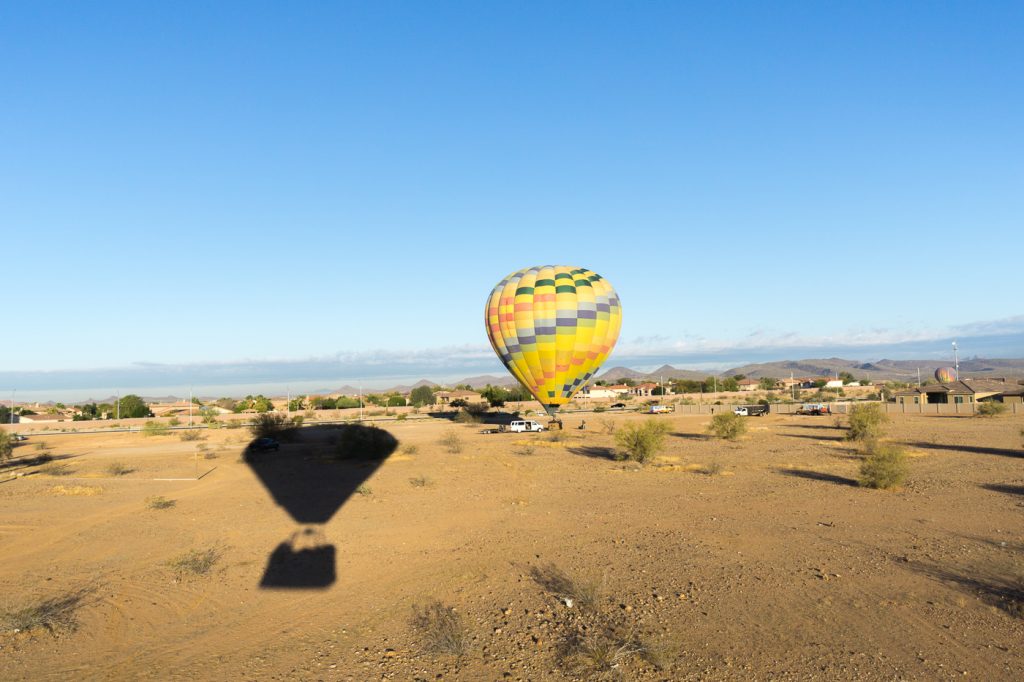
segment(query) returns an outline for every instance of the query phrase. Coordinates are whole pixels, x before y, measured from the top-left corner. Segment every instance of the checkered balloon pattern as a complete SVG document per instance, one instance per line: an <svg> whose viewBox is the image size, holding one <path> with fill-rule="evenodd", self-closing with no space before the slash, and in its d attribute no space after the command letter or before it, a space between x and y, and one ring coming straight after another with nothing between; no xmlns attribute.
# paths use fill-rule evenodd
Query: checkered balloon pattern
<svg viewBox="0 0 1024 682"><path fill-rule="evenodd" d="M551 416L596 374L616 343L621 325L621 303L613 287L598 274L583 268L547 265L528 268L510 274L495 286L488 299L485 312L486 329L491 345L506 367L520 383L530 391Z"/></svg>

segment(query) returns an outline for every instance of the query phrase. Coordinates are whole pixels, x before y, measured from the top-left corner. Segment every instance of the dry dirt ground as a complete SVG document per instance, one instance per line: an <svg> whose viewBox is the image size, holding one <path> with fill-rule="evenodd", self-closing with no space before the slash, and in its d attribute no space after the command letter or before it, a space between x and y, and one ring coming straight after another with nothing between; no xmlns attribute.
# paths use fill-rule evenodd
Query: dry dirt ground
<svg viewBox="0 0 1024 682"><path fill-rule="evenodd" d="M203 442L128 434L34 436L15 450L20 458L53 455L49 464L8 466L0 475L0 612L0 680L76 679L239 680L543 680L588 679L685 680L1024 679L1024 457L1021 418L900 416L889 425L889 439L907 444L912 456L909 484L895 493L856 487L859 458L830 417L749 417L750 432L736 443L704 436L708 416L592 415L584 433L570 416L561 441L544 434L480 434L480 426L433 420L388 423L399 446L382 465L322 463L335 437L327 428L305 429L279 453L341 470L364 487L348 496L318 535L306 537L239 455L251 438L241 428L210 431ZM323 589L260 588L271 552L293 536L301 546L332 545L336 553L336 581ZM666 419L672 426L663 458L643 467L612 460L608 426L643 419ZM463 655L431 652L429 633L413 625L413 614L436 601L464 628ZM71 595L54 630L12 630L10 615L30 605ZM215 561L204 576L171 565L191 550L211 550ZM440 441L454 430L462 450L452 454ZM153 495L175 501L166 510L146 507ZM131 471L115 476L108 469L116 461Z"/></svg>

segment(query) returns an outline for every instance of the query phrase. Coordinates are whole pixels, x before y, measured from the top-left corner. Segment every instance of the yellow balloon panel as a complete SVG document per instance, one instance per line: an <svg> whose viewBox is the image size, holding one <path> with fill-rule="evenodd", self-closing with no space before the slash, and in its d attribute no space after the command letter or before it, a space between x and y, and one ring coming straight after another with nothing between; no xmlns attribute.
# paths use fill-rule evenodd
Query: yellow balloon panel
<svg viewBox="0 0 1024 682"><path fill-rule="evenodd" d="M493 349L513 376L537 398L551 415L596 374L616 343L621 326L621 303L614 289L605 279L589 270L573 266L535 266L512 273L496 285L489 296L485 312L486 329Z"/></svg>

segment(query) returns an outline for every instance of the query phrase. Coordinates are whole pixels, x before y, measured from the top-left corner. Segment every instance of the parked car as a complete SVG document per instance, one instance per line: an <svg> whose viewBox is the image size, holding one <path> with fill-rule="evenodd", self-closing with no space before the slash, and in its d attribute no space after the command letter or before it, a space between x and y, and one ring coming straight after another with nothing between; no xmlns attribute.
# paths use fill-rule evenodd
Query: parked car
<svg viewBox="0 0 1024 682"><path fill-rule="evenodd" d="M758 404L756 405L735 406L733 413L739 416L763 416L769 413L769 405Z"/></svg>
<svg viewBox="0 0 1024 682"><path fill-rule="evenodd" d="M529 420L517 420L511 422L510 429L511 432L537 432L544 431L545 427L541 424L535 421Z"/></svg>
<svg viewBox="0 0 1024 682"><path fill-rule="evenodd" d="M663 414L670 413L674 411L674 407L670 405L650 405L646 411L649 414Z"/></svg>
<svg viewBox="0 0 1024 682"><path fill-rule="evenodd" d="M262 437L252 443L251 447L256 450L271 450L278 451L280 446L279 442L272 438L266 437Z"/></svg>
<svg viewBox="0 0 1024 682"><path fill-rule="evenodd" d="M612 409L623 409L626 407L625 403L620 402L610 405L611 410Z"/></svg>

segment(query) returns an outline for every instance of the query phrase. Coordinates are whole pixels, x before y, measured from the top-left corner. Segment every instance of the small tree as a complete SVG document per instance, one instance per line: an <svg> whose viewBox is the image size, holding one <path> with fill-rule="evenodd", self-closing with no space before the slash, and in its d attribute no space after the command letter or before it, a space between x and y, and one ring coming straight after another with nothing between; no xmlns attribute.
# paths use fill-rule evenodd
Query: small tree
<svg viewBox="0 0 1024 682"><path fill-rule="evenodd" d="M616 431L615 440L619 450L616 458L621 460L626 459L635 461L643 464L653 458L664 446L664 439L669 429L668 424L664 421L649 419L640 424L628 423Z"/></svg>
<svg viewBox="0 0 1024 682"><path fill-rule="evenodd" d="M5 431L0 431L0 462L5 461L11 457L13 449L13 439L9 433Z"/></svg>
<svg viewBox="0 0 1024 682"><path fill-rule="evenodd" d="M860 441L875 440L881 436L888 418L878 403L867 403L853 406L849 414L849 429L846 439Z"/></svg>
<svg viewBox="0 0 1024 682"><path fill-rule="evenodd" d="M713 415L711 422L708 427L708 432L713 434L718 437L729 440L734 440L745 433L747 427L746 423L742 417L730 411Z"/></svg>
<svg viewBox="0 0 1024 682"><path fill-rule="evenodd" d="M905 481L907 474L906 453L899 447L889 443L880 443L876 441L870 441L866 448L867 456L861 465L859 482L861 486L879 489L889 489L899 486Z"/></svg>
<svg viewBox="0 0 1024 682"><path fill-rule="evenodd" d="M779 380L771 377L761 377L758 384L760 389L769 391L775 389Z"/></svg>
<svg viewBox="0 0 1024 682"><path fill-rule="evenodd" d="M132 418L151 417L153 415L148 406L141 397L133 394L129 394L121 398L114 408L115 417L119 414L120 418ZM119 411L117 406L119 404Z"/></svg>
<svg viewBox="0 0 1024 682"><path fill-rule="evenodd" d="M432 389L428 386L420 386L413 389L410 394L410 401L413 406L417 407L421 407L425 405L432 405L436 403L436 398Z"/></svg>

